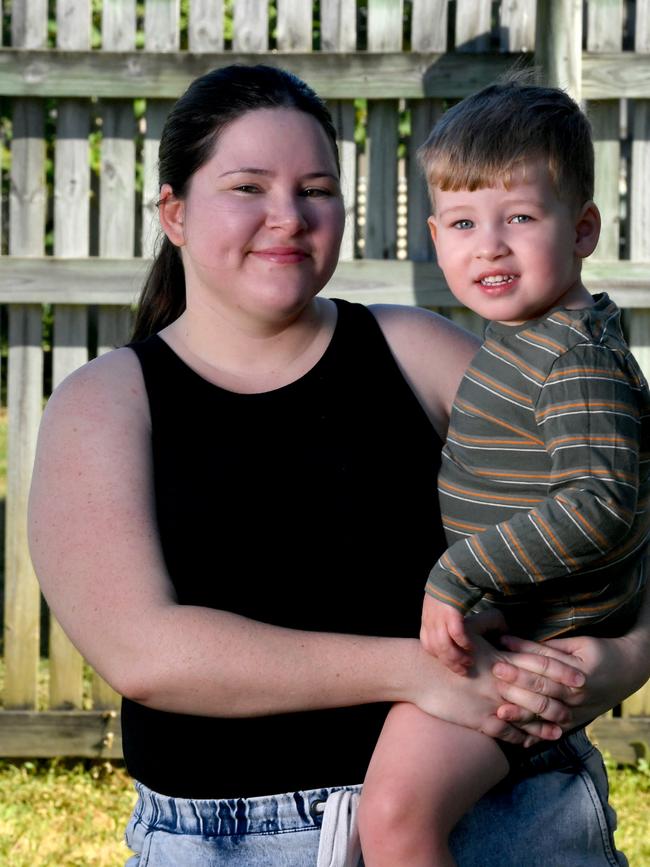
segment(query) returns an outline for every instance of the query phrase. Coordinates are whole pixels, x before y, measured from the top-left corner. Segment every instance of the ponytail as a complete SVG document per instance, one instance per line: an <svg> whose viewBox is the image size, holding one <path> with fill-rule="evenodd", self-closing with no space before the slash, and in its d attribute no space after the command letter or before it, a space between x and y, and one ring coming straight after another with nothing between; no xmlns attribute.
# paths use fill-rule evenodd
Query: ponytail
<svg viewBox="0 0 650 867"><path fill-rule="evenodd" d="M180 316L185 309L185 276L180 254L177 248L164 236L159 250L146 277L140 297L131 340L140 341L161 330Z"/></svg>

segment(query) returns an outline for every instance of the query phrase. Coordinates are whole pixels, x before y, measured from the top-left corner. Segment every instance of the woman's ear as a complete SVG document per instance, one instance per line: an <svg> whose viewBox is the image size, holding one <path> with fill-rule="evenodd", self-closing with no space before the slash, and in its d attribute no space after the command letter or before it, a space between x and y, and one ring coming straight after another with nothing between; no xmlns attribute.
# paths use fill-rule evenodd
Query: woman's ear
<svg viewBox="0 0 650 867"><path fill-rule="evenodd" d="M592 254L597 245L600 233L601 223L601 218L599 210L593 201L588 201L583 206L580 211L576 220L575 251L576 255L580 258L585 258Z"/></svg>
<svg viewBox="0 0 650 867"><path fill-rule="evenodd" d="M184 200L177 197L169 184L163 184L160 191L158 206L160 226L172 244L178 247L185 245L184 217L185 207Z"/></svg>

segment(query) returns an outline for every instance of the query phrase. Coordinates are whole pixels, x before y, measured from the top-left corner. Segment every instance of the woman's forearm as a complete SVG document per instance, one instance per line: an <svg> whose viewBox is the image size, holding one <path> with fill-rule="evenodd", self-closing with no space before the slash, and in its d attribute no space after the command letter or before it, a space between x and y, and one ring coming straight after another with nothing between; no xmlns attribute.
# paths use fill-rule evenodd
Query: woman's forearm
<svg viewBox="0 0 650 867"><path fill-rule="evenodd" d="M149 618L140 639L149 649L116 686L128 697L149 706L170 711L223 716L252 716L384 701L410 701L415 700L419 651L418 641L310 632L283 628L253 621L231 613L196 607L171 604ZM440 705L444 701L441 688Z"/></svg>

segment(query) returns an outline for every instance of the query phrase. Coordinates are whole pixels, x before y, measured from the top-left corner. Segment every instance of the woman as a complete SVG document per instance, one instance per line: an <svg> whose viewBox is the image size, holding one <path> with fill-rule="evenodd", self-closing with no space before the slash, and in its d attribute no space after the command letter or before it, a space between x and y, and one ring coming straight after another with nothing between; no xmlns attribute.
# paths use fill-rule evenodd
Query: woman
<svg viewBox="0 0 650 867"><path fill-rule="evenodd" d="M463 370L476 349L475 340L448 322L423 310L385 306L371 309L316 297L335 269L344 220L334 128L326 110L312 91L288 73L265 67L227 67L196 80L172 111L160 142L160 219L165 239L146 285L133 344L93 361L70 377L54 394L43 418L30 507L30 546L45 595L64 628L92 665L124 696L122 718L125 758L141 794L126 836L138 865L315 864L323 808L332 790L357 788L390 702L411 701L427 712L516 743L555 738L630 694L650 673L648 616L630 636L614 641L577 639L549 648L513 641L511 656L479 639L475 677L459 679L422 650L417 639L423 582L443 545L434 484L449 407ZM494 863L531 865L557 863L558 845L574 851L570 864L623 864L613 852L602 766L583 735L574 735L532 761L547 772L509 783L485 799L458 829L455 854L461 865ZM526 839L538 821L554 822L553 855L544 840ZM511 842L506 845L498 824L507 811Z"/></svg>

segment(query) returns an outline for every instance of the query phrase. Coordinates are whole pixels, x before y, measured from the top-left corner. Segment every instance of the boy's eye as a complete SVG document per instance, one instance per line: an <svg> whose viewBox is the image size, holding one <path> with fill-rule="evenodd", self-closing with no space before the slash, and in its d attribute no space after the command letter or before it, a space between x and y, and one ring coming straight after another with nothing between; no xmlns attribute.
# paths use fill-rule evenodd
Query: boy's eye
<svg viewBox="0 0 650 867"><path fill-rule="evenodd" d="M462 219L453 223L453 228L462 229L469 229L473 228L474 224L472 220L466 219Z"/></svg>
<svg viewBox="0 0 650 867"><path fill-rule="evenodd" d="M523 214L518 214L511 218L510 222L515 224L526 223L530 221L531 217L527 215Z"/></svg>

